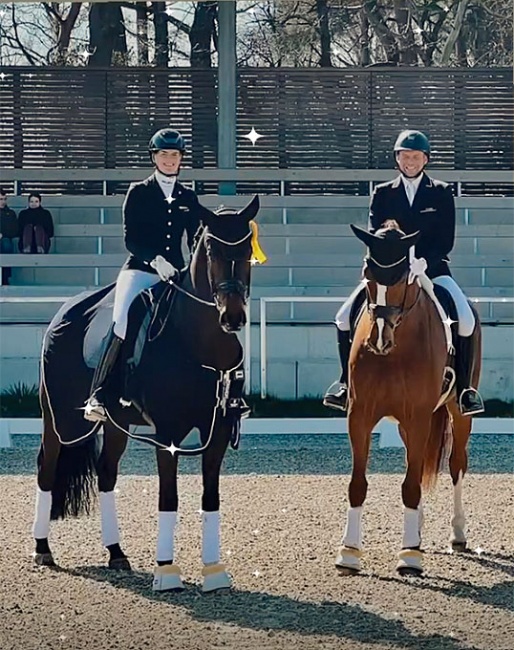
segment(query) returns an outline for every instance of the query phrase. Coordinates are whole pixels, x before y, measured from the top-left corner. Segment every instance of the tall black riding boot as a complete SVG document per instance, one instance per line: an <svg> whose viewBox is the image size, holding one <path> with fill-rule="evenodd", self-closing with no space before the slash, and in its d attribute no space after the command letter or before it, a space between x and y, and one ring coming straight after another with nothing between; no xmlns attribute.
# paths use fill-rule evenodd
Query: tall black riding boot
<svg viewBox="0 0 514 650"><path fill-rule="evenodd" d="M484 412L485 408L482 398L477 390L471 386L473 369L474 365L473 350L474 341L472 336L464 337L459 335L457 338L456 361L456 381L459 409L463 415L473 415Z"/></svg>
<svg viewBox="0 0 514 650"><path fill-rule="evenodd" d="M346 412L348 395L348 370L350 351L351 347L350 332L341 330L337 327L338 348L341 366L341 375L339 381L332 384L329 388L323 400L323 404L328 407L344 411Z"/></svg>
<svg viewBox="0 0 514 650"><path fill-rule="evenodd" d="M104 406L100 400L99 395L109 376L115 365L123 340L114 334L113 328L111 330L108 341L98 365L95 371L92 384L90 397L86 403L84 410L84 419L94 422L102 422L106 420L106 414Z"/></svg>

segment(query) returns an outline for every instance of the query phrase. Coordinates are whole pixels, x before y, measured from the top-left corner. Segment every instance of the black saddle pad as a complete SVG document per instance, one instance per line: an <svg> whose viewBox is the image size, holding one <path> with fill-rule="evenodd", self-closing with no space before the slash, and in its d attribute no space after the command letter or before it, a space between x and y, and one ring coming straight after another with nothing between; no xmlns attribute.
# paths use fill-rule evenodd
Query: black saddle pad
<svg viewBox="0 0 514 650"><path fill-rule="evenodd" d="M130 358L133 363L138 363L146 338L152 338L158 335L171 309L175 293L173 286L165 283L158 283L149 289L143 291L134 300L129 310L127 333L124 344L125 352L129 349L131 353ZM101 296L92 309L91 317L85 332L83 346L83 356L85 364L91 368L95 368L98 364L112 326L115 286L111 285Z"/></svg>
<svg viewBox="0 0 514 650"><path fill-rule="evenodd" d="M365 309L366 291L364 287L358 294L355 299L352 305L350 315L350 326L351 338L353 339L356 327L359 320L361 316Z"/></svg>

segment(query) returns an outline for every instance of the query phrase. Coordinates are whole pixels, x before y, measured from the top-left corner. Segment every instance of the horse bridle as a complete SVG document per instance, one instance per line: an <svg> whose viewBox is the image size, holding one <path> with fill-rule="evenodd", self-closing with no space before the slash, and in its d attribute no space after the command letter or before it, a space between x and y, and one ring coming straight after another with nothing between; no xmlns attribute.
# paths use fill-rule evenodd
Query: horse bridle
<svg viewBox="0 0 514 650"><path fill-rule="evenodd" d="M172 279L168 280L168 283L181 293L186 296L201 304L212 307L217 307L216 299L221 294L237 293L241 296L245 304L248 300L249 290L248 286L241 281L233 277L234 266L232 266L232 277L212 287L212 294L215 301L208 301L186 290ZM252 230L249 233L239 240L235 242L230 242L222 239L209 232L206 232L205 239L212 238L224 245L229 246L235 246L242 243L252 236ZM234 263L236 260L232 260Z"/></svg>
<svg viewBox="0 0 514 650"><path fill-rule="evenodd" d="M249 294L249 286L239 279L234 277L235 265L236 259L225 258L231 265L231 277L212 286L212 296L216 302L220 296L234 293L240 296L246 305ZM244 237L234 242L227 241L207 231L205 235L205 240L213 239L225 246L237 246L248 240L252 235L251 229ZM209 258L209 253L207 250L207 255Z"/></svg>
<svg viewBox="0 0 514 650"><path fill-rule="evenodd" d="M404 289L403 297L400 305L381 305L371 302L371 295L368 287L366 284L367 304L368 311L375 321L380 318L394 330L399 326L402 321L410 312L419 300L421 291L417 292L416 298L412 304L406 310L405 307L409 283L407 274L405 274ZM369 254L367 259L372 261L378 268L387 269L393 268L406 261L407 256L403 256L400 260L388 265L381 264ZM397 316L396 322L393 318Z"/></svg>

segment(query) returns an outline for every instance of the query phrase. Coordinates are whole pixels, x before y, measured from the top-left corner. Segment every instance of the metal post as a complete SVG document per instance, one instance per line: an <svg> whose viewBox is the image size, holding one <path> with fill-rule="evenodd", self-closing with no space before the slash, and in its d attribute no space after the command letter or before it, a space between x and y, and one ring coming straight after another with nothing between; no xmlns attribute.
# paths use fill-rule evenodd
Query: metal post
<svg viewBox="0 0 514 650"><path fill-rule="evenodd" d="M260 298L260 352L261 374L261 398L265 399L267 395L267 379L266 372L267 374L266 345L266 298Z"/></svg>
<svg viewBox="0 0 514 650"><path fill-rule="evenodd" d="M236 169L236 163L236 24L236 0L227 0L218 4L219 38L218 61L218 168L223 169ZM236 182L220 182L218 188L219 195L236 195Z"/></svg>
<svg viewBox="0 0 514 650"><path fill-rule="evenodd" d="M247 316L247 320L244 332L244 363L245 379L246 393L250 395L252 390L251 379L251 306L249 300L246 312Z"/></svg>

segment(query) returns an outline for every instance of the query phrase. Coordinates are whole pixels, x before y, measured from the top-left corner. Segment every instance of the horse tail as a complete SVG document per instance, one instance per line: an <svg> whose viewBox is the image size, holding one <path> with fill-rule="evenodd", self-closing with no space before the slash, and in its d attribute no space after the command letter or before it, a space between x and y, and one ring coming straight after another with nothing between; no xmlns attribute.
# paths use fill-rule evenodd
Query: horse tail
<svg viewBox="0 0 514 650"><path fill-rule="evenodd" d="M96 495L96 486L97 464L99 455L98 436L94 432L82 443L70 446L62 445L58 457L52 494L51 521L69 516L76 517L82 514L90 514L92 503Z"/></svg>
<svg viewBox="0 0 514 650"><path fill-rule="evenodd" d="M432 414L431 428L425 452L423 468L422 485L424 489L430 489L434 487L437 481L438 474L440 470L446 447L448 442L452 438L449 436L450 430L450 423L448 410L444 404Z"/></svg>

